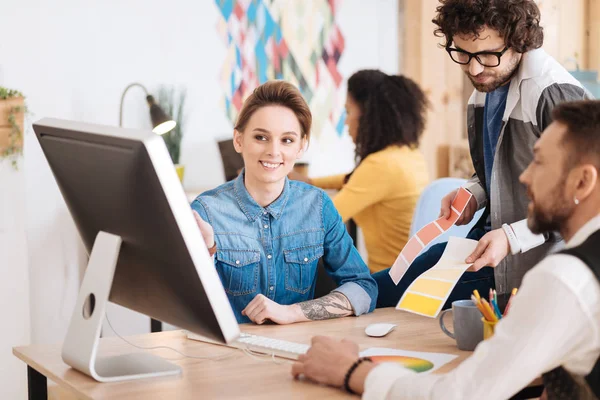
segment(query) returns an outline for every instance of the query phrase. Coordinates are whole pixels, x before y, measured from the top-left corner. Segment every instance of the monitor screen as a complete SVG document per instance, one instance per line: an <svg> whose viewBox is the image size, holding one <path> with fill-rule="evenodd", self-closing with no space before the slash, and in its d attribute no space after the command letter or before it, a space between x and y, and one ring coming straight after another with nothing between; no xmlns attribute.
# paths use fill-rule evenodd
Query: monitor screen
<svg viewBox="0 0 600 400"><path fill-rule="evenodd" d="M206 248L163 140L151 131L126 129L53 119L42 119L32 126L89 255L100 230L121 237L122 243L110 294L111 301L154 318L220 341L231 341L239 335L239 329L222 285Z"/></svg>

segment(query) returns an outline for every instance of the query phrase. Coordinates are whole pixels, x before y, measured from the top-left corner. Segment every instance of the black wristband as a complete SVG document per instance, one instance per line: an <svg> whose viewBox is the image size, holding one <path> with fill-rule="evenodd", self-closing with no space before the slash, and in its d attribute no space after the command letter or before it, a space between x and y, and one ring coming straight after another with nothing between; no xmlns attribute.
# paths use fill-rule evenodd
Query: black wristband
<svg viewBox="0 0 600 400"><path fill-rule="evenodd" d="M367 361L372 362L372 359L369 357L364 357L356 360L348 370L346 373L343 386L346 391L352 394L358 394L352 390L349 385L350 379L353 373L362 362Z"/></svg>

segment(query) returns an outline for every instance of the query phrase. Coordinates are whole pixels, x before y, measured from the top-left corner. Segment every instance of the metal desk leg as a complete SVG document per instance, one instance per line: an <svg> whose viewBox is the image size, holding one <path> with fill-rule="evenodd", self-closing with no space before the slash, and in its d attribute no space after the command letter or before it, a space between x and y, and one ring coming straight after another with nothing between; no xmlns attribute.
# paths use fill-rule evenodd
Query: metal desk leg
<svg viewBox="0 0 600 400"><path fill-rule="evenodd" d="M162 323L161 321L157 320L151 318L151 333L160 332L162 332L163 328Z"/></svg>
<svg viewBox="0 0 600 400"><path fill-rule="evenodd" d="M27 369L28 379L28 400L39 400L43 399L45 400L48 398L47 389L47 378L32 367L28 365Z"/></svg>

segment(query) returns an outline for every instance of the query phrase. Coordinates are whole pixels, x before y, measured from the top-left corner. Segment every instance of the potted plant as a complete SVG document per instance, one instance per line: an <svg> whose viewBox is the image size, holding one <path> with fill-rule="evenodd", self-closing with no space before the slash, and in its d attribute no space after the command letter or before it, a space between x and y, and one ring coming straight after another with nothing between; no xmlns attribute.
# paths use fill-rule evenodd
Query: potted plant
<svg viewBox="0 0 600 400"><path fill-rule="evenodd" d="M180 160L181 146L185 121L184 110L186 95L185 89L177 90L171 86L160 86L158 93L158 101L159 105L177 124L175 128L162 136L164 140L172 160L175 165L179 178L183 183L184 170L184 166L179 164Z"/></svg>
<svg viewBox="0 0 600 400"><path fill-rule="evenodd" d="M8 158L12 158L12 164L16 169L17 165L17 157L22 154L23 148L23 141L24 119L26 108L23 94L16 90L10 89L0 86L0 159Z"/></svg>

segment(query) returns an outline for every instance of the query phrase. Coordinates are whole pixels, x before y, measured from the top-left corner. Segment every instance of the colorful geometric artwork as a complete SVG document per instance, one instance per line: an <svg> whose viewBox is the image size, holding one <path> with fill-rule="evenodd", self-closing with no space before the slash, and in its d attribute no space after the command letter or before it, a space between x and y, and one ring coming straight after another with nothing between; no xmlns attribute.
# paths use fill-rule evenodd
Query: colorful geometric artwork
<svg viewBox="0 0 600 400"><path fill-rule="evenodd" d="M224 106L228 119L234 123L244 101L258 85L273 79L280 79L290 82L298 87L309 105L313 114L313 134L317 137L328 130L335 131L340 137L343 132L345 116L343 104L345 95L342 91L344 80L338 69L338 63L344 50L344 39L335 19L340 0L214 0L222 16L218 24L218 30L227 47L227 53L221 72L221 82L224 93Z"/></svg>

